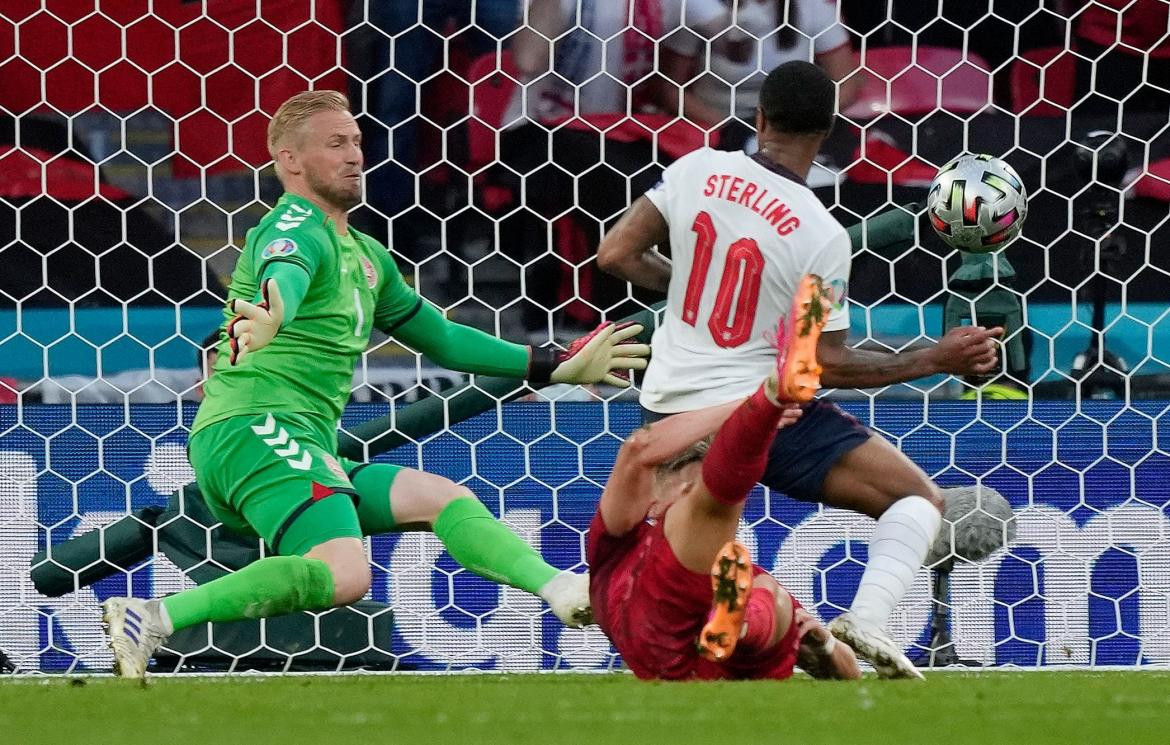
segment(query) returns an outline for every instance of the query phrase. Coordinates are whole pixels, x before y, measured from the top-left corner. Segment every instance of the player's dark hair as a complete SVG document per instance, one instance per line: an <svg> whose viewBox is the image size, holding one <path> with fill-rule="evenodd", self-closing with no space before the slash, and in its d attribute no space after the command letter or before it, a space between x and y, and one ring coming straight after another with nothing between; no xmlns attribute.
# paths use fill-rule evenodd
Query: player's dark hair
<svg viewBox="0 0 1170 745"><path fill-rule="evenodd" d="M779 132L798 135L828 133L832 127L836 105L836 87L831 78L817 65L802 61L790 61L775 68L766 77L759 94L759 105L769 126Z"/></svg>

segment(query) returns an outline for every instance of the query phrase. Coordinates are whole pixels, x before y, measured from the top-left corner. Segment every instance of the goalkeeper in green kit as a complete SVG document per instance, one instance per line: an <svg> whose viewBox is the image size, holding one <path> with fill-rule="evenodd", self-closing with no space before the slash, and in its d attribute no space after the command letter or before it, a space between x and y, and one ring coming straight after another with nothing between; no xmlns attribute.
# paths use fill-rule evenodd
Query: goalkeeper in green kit
<svg viewBox="0 0 1170 745"><path fill-rule="evenodd" d="M623 371L645 368L648 346L630 342L641 326L604 324L562 352L513 344L450 321L406 284L385 246L348 226L347 212L362 201L362 137L344 96L331 90L296 94L278 109L268 128L268 146L285 192L277 204L248 235L230 283L227 327L189 439L189 458L212 513L233 531L261 536L271 555L227 576L159 600L112 598L102 608L118 675L142 679L153 654L175 630L202 623L266 617L353 603L366 595L372 578L361 536L429 525L458 563L483 577L540 595L565 624L581 625L590 621L587 576L558 571L487 511L471 491L445 478L388 464L361 464L336 458L336 428L349 393L355 364L375 327L450 369L493 376L524 378L537 385L551 382L628 384Z"/></svg>

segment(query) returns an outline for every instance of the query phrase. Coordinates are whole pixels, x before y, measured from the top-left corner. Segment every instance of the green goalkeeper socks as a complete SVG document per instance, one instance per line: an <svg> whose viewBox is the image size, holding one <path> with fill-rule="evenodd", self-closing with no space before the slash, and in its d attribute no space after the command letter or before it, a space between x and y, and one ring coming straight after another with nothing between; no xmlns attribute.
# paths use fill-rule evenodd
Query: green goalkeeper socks
<svg viewBox="0 0 1170 745"><path fill-rule="evenodd" d="M165 598L162 602L175 630L205 622L222 622L281 615L303 610L320 610L332 607L334 588L332 573L323 561L295 556L277 556L263 559L227 576ZM459 564L480 576L536 594L560 571L545 562L529 545L496 519L478 499L466 496L448 504L434 522L434 532Z"/></svg>
<svg viewBox="0 0 1170 745"><path fill-rule="evenodd" d="M465 497L454 500L443 509L433 524L433 532L442 542L451 556L462 566L480 576L536 594L551 579L560 571L546 563L535 550L503 524L496 520L482 503L474 497Z"/></svg>
<svg viewBox="0 0 1170 745"><path fill-rule="evenodd" d="M296 556L274 556L262 559L224 577L165 598L161 601L176 630L205 622L223 622L275 616L305 610L323 610L333 606L334 584L331 571L324 561Z"/></svg>

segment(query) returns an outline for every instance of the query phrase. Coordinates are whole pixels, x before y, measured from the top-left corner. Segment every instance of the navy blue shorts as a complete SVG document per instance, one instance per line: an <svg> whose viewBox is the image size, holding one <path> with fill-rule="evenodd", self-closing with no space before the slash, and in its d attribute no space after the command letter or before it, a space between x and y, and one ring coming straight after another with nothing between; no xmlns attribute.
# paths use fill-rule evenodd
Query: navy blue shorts
<svg viewBox="0 0 1170 745"><path fill-rule="evenodd" d="M807 502L822 502L822 489L827 473L846 453L868 441L871 434L858 420L827 400L818 399L805 406L803 414L796 424L778 431L769 451L768 461L761 483L792 498ZM649 423L663 419L669 416L643 409L643 423Z"/></svg>

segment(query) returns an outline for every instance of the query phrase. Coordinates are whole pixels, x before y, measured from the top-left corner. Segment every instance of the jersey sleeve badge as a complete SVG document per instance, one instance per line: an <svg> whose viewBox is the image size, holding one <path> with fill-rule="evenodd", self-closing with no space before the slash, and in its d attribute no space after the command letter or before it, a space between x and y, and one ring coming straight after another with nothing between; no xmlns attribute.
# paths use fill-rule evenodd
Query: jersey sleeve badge
<svg viewBox="0 0 1170 745"><path fill-rule="evenodd" d="M296 252L298 247L295 241L287 238L279 238L270 242L262 249L260 258L264 260L276 257L287 256Z"/></svg>
<svg viewBox="0 0 1170 745"><path fill-rule="evenodd" d="M845 307L848 289L848 281L841 279L834 279L829 284L829 293L833 311L838 311Z"/></svg>

